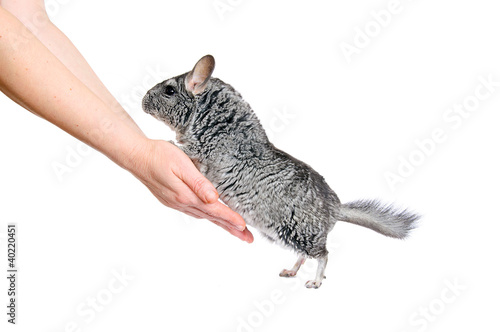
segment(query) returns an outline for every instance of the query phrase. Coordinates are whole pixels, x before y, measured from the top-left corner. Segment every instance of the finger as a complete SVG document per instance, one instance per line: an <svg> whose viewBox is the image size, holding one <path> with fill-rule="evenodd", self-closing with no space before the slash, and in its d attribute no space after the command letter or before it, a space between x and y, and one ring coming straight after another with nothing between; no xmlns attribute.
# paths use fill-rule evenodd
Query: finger
<svg viewBox="0 0 500 332"><path fill-rule="evenodd" d="M180 167L176 169L172 169L172 172L190 188L198 197L201 200L205 203L213 203L218 200L219 196L216 190L209 180L204 177L196 168L193 163L189 159L189 162L184 162Z"/></svg>
<svg viewBox="0 0 500 332"><path fill-rule="evenodd" d="M190 211L183 211L181 210L179 211L191 217L198 219L205 219L204 217L196 213L194 213Z"/></svg>
<svg viewBox="0 0 500 332"><path fill-rule="evenodd" d="M253 235L247 227L243 232L245 237L245 241L248 243L253 243L254 239Z"/></svg>
<svg viewBox="0 0 500 332"><path fill-rule="evenodd" d="M244 227L240 226L233 225L233 223L217 216L215 216L206 211L207 210L200 209L196 207L189 207L189 211L193 214L201 216L201 218L206 219L219 225L222 225L228 228L228 229L232 229L240 232L244 230Z"/></svg>
<svg viewBox="0 0 500 332"><path fill-rule="evenodd" d="M234 236L248 243L252 243L254 239L252 233L247 229L243 230L245 231L240 231L230 228L223 224L220 224L219 222L211 220L211 222L212 222L225 230Z"/></svg>
<svg viewBox="0 0 500 332"><path fill-rule="evenodd" d="M207 219L216 220L238 231L242 231L246 228L246 224L243 218L237 213L232 210L221 202L217 201L216 203L209 204L205 204L198 206L193 207L198 209L203 213L209 216Z"/></svg>
<svg viewBox="0 0 500 332"><path fill-rule="evenodd" d="M254 239L253 235L246 227L242 230L236 229L232 223L209 214L195 207L191 206L182 206L184 207L177 206L176 209L192 217L199 219L207 219L217 225L221 227L231 234L248 243L252 243ZM167 202L160 196L157 196L159 200L163 203L168 206ZM234 213L235 215L243 220L240 216L229 209L229 211ZM219 202L217 203L228 209L226 206Z"/></svg>
<svg viewBox="0 0 500 332"><path fill-rule="evenodd" d="M173 204L165 199L164 198L162 193L160 193L156 190L151 189L151 191L156 198L163 204L168 207L172 208L197 219L207 219L207 215L198 209L188 206Z"/></svg>
<svg viewBox="0 0 500 332"><path fill-rule="evenodd" d="M184 213L191 215L197 218L201 218L206 219L210 221L240 239L249 243L252 243L254 239L252 233L246 228L242 231L234 228L231 224L228 225L226 221L214 219L214 218L210 216L199 210L197 210L191 207L187 209Z"/></svg>
<svg viewBox="0 0 500 332"><path fill-rule="evenodd" d="M174 191L185 193L183 203L176 207L177 209L188 210L192 213L203 218L211 220L215 220L229 227L242 232L246 228L246 224L241 216L219 201L210 204L205 203L189 189L183 181L177 181L174 186Z"/></svg>

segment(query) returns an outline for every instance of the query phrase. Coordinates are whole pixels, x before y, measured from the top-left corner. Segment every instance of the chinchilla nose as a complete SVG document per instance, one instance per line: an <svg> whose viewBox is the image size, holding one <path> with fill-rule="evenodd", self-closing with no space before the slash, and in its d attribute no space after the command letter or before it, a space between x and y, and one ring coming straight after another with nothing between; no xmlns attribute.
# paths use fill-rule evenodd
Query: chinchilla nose
<svg viewBox="0 0 500 332"><path fill-rule="evenodd" d="M143 110L147 113L149 113L151 107L152 101L153 99L157 97L158 93L158 88L159 84L157 84L148 91L144 96L142 100L142 106Z"/></svg>
<svg viewBox="0 0 500 332"><path fill-rule="evenodd" d="M152 108L152 101L154 97L154 93L152 90L154 89L150 89L143 98L142 101L142 108L146 113L151 114Z"/></svg>

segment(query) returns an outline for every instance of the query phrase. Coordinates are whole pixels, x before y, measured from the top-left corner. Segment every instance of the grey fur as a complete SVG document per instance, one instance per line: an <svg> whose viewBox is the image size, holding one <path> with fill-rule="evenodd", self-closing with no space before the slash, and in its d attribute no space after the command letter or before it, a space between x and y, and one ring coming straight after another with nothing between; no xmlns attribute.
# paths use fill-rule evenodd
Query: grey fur
<svg viewBox="0 0 500 332"><path fill-rule="evenodd" d="M419 215L403 210L399 210L391 205L385 205L375 200L360 200L348 203L342 205L338 219L371 229L381 234L395 238L404 239L415 226L415 222L419 217Z"/></svg>
<svg viewBox="0 0 500 332"><path fill-rule="evenodd" d="M306 287L317 288L321 285L327 260L327 236L338 219L366 227L390 237L404 238L413 227L418 215L404 211L398 211L391 206L365 200L343 204L321 176L309 166L278 149L269 141L263 128L250 106L233 87L211 76L215 63L213 57L208 55L199 60L192 71L160 83L147 92L143 100L143 110L166 124L176 132L180 146L218 190L221 200L243 217L248 224L256 228L268 239L284 247L292 249L300 256L293 270L283 270L280 276L294 276L306 258L318 259L318 272L315 280L307 282Z"/></svg>

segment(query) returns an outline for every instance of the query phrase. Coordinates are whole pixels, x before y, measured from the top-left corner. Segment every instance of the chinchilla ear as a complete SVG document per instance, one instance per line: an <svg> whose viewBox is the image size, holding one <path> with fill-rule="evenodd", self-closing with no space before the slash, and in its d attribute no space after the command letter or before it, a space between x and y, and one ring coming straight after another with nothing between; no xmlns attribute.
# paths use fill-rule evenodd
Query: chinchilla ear
<svg viewBox="0 0 500 332"><path fill-rule="evenodd" d="M197 62L192 71L187 74L185 81L186 90L195 95L199 94L203 92L210 78L215 66L215 60L213 56L209 55L206 55Z"/></svg>

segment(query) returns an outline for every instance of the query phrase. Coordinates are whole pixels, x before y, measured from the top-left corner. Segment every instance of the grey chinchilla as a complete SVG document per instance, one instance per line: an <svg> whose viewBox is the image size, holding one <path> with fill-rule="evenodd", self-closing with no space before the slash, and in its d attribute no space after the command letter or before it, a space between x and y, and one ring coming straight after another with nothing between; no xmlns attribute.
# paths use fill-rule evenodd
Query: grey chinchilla
<svg viewBox="0 0 500 332"><path fill-rule="evenodd" d="M259 230L264 237L296 252L300 258L291 270L284 269L279 276L288 277L294 276L307 257L319 260L316 278L305 283L307 288L318 288L323 281L328 252L326 246L328 234L339 220L363 226L390 237L405 238L419 216L406 210L399 210L390 205L382 204L375 200L363 200L342 204L333 190L328 186L323 177L309 166L275 147L269 140L261 124L250 106L233 87L216 78L211 77L216 61L210 54L200 59L190 72L165 80L149 90L143 100L143 110L164 122L174 131L181 148L193 161L199 169L216 187L222 201L244 218L247 223Z"/></svg>

